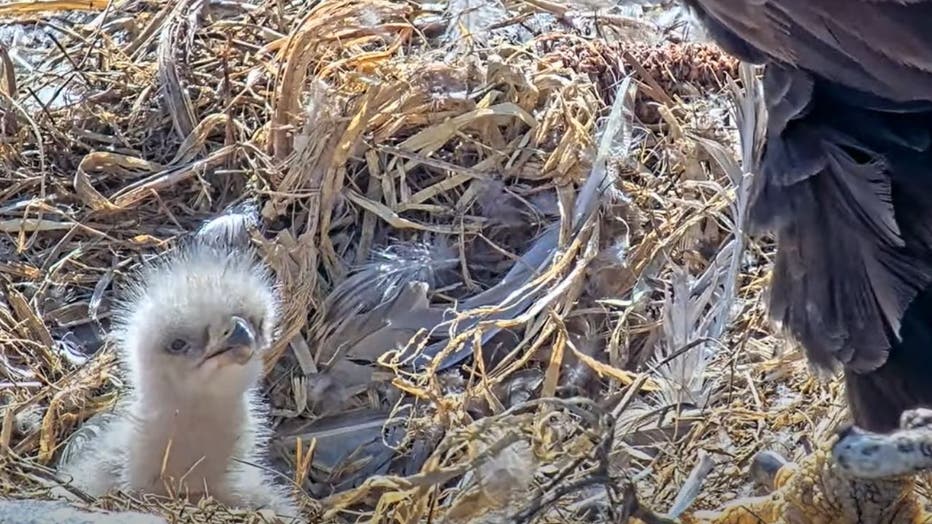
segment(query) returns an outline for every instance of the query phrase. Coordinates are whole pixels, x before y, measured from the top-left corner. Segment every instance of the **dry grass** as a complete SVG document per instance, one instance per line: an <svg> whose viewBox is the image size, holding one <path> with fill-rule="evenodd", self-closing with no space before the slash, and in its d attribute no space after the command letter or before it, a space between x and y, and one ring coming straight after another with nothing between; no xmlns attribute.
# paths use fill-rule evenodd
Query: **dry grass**
<svg viewBox="0 0 932 524"><path fill-rule="evenodd" d="M710 507L750 491L745 471L755 451L774 447L798 458L838 420L837 384L810 380L802 357L773 336L766 321L764 297L773 245L738 235L747 198L747 167L755 151L739 151L736 122L753 123L754 97L742 94L744 117L730 115L737 65L710 45L676 41L673 31L610 11L593 17L541 0L502 5L456 0L440 6L379 0L126 2L14 2L0 6L4 26L0 82L0 410L0 492L12 497L41 496L58 448L81 421L112 404L121 378L106 336L110 304L127 270L223 210L244 204L260 211L264 232L255 239L283 283L287 298L281 339L268 359L267 391L275 412L277 462L306 492L309 515L338 521L573 522L607 510L625 482L634 482L644 503L669 508L695 464L712 464L694 507ZM184 522L255 521L262 516L114 495L94 505L154 510Z"/></svg>

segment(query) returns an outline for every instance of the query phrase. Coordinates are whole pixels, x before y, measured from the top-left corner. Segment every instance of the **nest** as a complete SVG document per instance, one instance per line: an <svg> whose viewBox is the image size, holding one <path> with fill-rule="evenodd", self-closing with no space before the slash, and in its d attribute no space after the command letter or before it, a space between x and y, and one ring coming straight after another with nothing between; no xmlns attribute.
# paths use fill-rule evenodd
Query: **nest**
<svg viewBox="0 0 932 524"><path fill-rule="evenodd" d="M262 219L254 240L280 280L286 297L281 336L267 358L265 385L275 421L277 466L300 486L309 518L333 521L572 522L620 511L621 487L634 483L641 499L655 507L683 503L679 488L698 464L706 481L693 506L713 507L753 489L744 474L752 454L769 446L803 455L811 435L823 435L838 418L837 383L812 381L800 355L773 335L764 312L772 243L741 236L754 148L739 148L739 133L753 144L759 109L753 74L709 44L681 39L677 27L612 12L598 14L541 1L476 6L454 0L442 5L363 0L321 2L49 1L4 4L0 84L0 324L1 492L10 498L45 497L57 450L82 421L113 404L122 382L107 334L113 296L128 271L219 213L251 206ZM116 494L87 504L154 512L187 522L258 522L259 514Z"/></svg>

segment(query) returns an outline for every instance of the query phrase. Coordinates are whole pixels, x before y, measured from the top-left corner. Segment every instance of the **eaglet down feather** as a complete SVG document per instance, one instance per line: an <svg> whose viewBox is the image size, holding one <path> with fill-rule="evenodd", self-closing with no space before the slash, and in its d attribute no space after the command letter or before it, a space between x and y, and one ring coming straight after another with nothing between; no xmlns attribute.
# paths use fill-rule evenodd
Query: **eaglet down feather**
<svg viewBox="0 0 932 524"><path fill-rule="evenodd" d="M127 377L128 390L112 412L99 415L81 429L63 453L60 470L78 488L95 497L112 490L173 496L181 494L194 501L207 494L228 506L252 509L269 508L283 517L296 517L299 509L286 488L274 480L265 462L268 438L265 409L256 390L262 374L262 352L269 347L277 323L279 302L268 270L255 260L253 252L227 241L213 242L197 238L163 260L145 267L121 304L113 333Z"/></svg>

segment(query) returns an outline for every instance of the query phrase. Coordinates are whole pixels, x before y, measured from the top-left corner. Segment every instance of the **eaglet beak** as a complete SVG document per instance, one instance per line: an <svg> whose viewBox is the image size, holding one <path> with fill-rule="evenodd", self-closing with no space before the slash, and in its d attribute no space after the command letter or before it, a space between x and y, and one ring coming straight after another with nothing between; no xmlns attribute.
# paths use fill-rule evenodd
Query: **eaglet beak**
<svg viewBox="0 0 932 524"><path fill-rule="evenodd" d="M251 323L240 317L234 315L231 319L231 326L225 338L221 339L209 353L205 355L204 360L216 358L223 359L219 364L234 363L243 365L251 359L256 350L257 344L255 330Z"/></svg>

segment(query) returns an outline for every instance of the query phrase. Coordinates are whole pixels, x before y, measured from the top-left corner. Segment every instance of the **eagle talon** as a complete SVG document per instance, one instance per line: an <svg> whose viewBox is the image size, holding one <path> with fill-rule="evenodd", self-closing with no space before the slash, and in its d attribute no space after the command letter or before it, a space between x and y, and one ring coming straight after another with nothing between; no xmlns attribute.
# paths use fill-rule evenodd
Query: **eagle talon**
<svg viewBox="0 0 932 524"><path fill-rule="evenodd" d="M750 476L752 480L768 492L772 492L776 488L776 484L777 475L782 468L790 462L777 452L768 450L757 453L754 457L750 469Z"/></svg>

